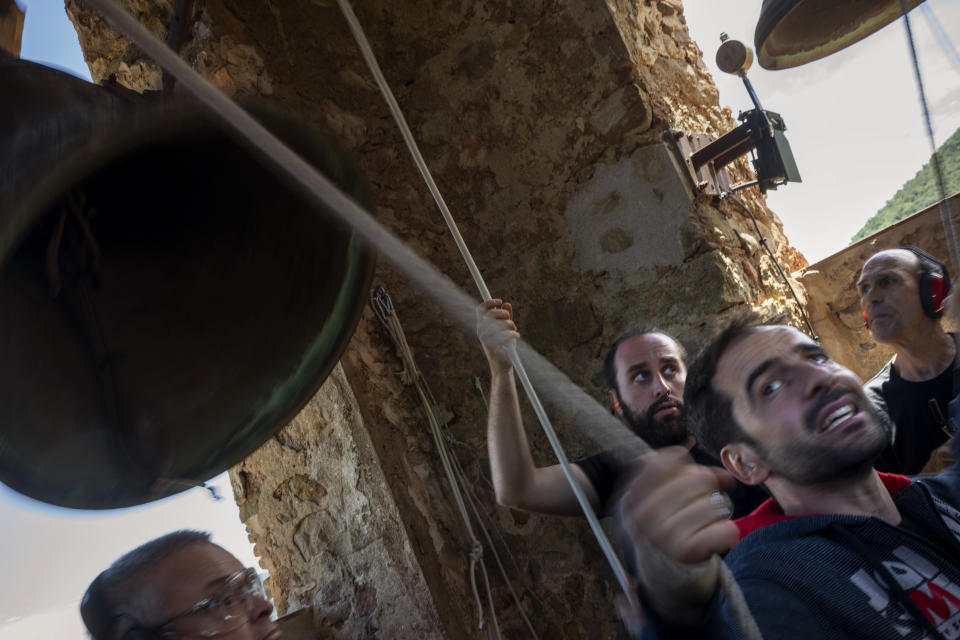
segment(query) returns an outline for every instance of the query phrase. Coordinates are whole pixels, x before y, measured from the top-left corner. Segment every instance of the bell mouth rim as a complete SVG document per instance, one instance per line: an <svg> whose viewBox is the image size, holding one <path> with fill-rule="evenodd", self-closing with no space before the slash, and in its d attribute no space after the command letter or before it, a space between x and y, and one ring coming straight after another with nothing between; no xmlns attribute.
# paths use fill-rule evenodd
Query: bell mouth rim
<svg viewBox="0 0 960 640"><path fill-rule="evenodd" d="M858 32L844 32L839 36L831 38L827 36L822 37L812 47L795 50L775 52L771 50L777 43L771 41L771 36L791 18L791 14L799 7L804 4L804 0L787 0L774 7L774 2L765 0L755 29L754 46L757 62L766 70L780 70L789 69L822 59L851 46L875 33L902 16L900 0L888 0L868 17L859 27ZM918 7L924 0L907 0L908 11ZM875 0L859 0L859 5L876 5ZM829 4L836 4L830 0Z"/></svg>
<svg viewBox="0 0 960 640"><path fill-rule="evenodd" d="M137 495L71 495L58 485L32 482L32 478L0 464L0 482L30 498L61 507L92 510L125 508L164 499L207 480L241 462L293 420L311 400L337 365L351 340L364 309L375 268L376 254L353 229L344 229L347 240L344 272L330 314L340 319L335 323L325 323L318 327L301 355L298 368L313 367L296 392L291 394L269 420L270 427L257 432L256 445L232 449L235 440L228 438L211 458L224 455L206 468L188 469L176 478L156 478L149 491ZM17 191L3 217L7 230L0 238L0 278L22 244L68 189L81 184L106 166L143 145L162 140L173 132L182 137L196 130L214 128L222 135L230 136L228 129L197 104L168 104L138 105L114 120L130 135L94 136L76 143L56 161L57 171L33 172L37 179L28 188ZM367 210L371 209L365 184L351 161L352 191L339 186ZM287 181L286 176L259 157L250 160L259 163L279 181ZM0 436L0 459L17 454L13 450L3 453L6 446ZM237 428L241 432L248 432L259 417L255 415L249 422ZM315 129L320 141L332 144L332 138ZM292 121L272 111L263 111L265 115L282 118L289 126ZM310 205L318 215L323 215L321 205ZM295 196L305 203L310 202L301 192ZM284 381L293 385L297 374Z"/></svg>

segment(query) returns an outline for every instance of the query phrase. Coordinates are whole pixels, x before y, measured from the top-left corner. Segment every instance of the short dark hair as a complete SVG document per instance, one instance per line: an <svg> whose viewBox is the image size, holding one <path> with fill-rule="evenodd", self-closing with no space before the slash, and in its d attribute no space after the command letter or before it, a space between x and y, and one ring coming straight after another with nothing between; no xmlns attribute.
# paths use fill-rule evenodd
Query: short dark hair
<svg viewBox="0 0 960 640"><path fill-rule="evenodd" d="M719 460L723 446L736 442L754 443L753 439L744 431L733 415L732 399L714 388L712 383L720 359L733 342L752 331L758 327L777 323L765 321L756 312L744 312L733 317L698 355L688 368L683 400L690 431L700 446Z"/></svg>
<svg viewBox="0 0 960 640"><path fill-rule="evenodd" d="M658 334L663 335L673 341L676 346L682 360L686 360L687 352L682 343L668 333L654 326L640 325L634 325L625 330L614 339L605 356L603 373L606 386L616 392L618 396L620 392L617 383L617 373L615 363L616 354L620 345L627 340L634 337L650 334Z"/></svg>
<svg viewBox="0 0 960 640"><path fill-rule="evenodd" d="M142 577L160 562L177 551L193 545L211 542L209 532L190 530L179 530L164 535L145 543L123 555L93 581L85 593L80 606L83 621L94 640L112 640L117 633L118 619L125 616L138 624L149 624L157 614L155 596L149 586L137 583Z"/></svg>

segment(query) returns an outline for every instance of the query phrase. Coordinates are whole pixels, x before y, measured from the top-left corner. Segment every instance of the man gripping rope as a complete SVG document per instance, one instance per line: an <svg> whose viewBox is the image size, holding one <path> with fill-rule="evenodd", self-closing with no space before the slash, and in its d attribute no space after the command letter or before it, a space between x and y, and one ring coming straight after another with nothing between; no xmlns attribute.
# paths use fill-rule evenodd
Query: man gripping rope
<svg viewBox="0 0 960 640"><path fill-rule="evenodd" d="M532 458L521 418L519 400L507 348L511 341L519 338L511 304L489 299L477 308L479 337L490 366L491 386L488 422L488 442L493 482L498 502L504 506L553 515L580 515L580 507L560 465L536 467ZM620 335L609 348L604 364L604 374L612 407L629 428L653 448L679 445L690 451L695 460L703 464L719 463L697 447L685 424L682 397L686 377L685 350L676 340L659 330L634 328ZM602 514L621 477L620 465L608 451L573 463L572 470L594 508ZM738 485L730 491L735 515L745 515L767 497L761 489Z"/></svg>
<svg viewBox="0 0 960 640"><path fill-rule="evenodd" d="M647 619L642 638L740 638L745 635L734 619L734 609L718 587L719 565L711 556L723 554L764 637L779 640L823 639L827 640L957 638L960 630L960 484L956 466L938 475L915 478L877 473L872 462L888 445L889 425L868 401L856 375L833 361L822 347L792 327L759 325L753 320L734 323L710 344L691 367L685 395L692 431L703 446L719 455L728 473L746 484L766 486L773 497L748 517L730 523L716 508L712 495L732 479L722 471L694 465L684 451L673 448L646 455L618 506L619 520L637 567Z"/></svg>

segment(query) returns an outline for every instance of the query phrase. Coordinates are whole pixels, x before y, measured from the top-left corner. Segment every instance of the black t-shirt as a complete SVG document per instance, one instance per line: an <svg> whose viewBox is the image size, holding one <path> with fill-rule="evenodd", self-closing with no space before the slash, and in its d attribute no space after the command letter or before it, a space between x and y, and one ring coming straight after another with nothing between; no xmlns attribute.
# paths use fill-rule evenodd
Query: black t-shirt
<svg viewBox="0 0 960 640"><path fill-rule="evenodd" d="M601 516L606 515L607 504L618 488L621 481L621 465L610 452L602 452L593 456L573 462L582 469L597 493L601 507L599 511ZM747 515L768 498L769 494L761 487L745 485L737 481L735 489L728 494L734 506L733 519ZM691 456L697 464L708 466L721 466L717 460L695 445L690 452Z"/></svg>
<svg viewBox="0 0 960 640"><path fill-rule="evenodd" d="M882 383L881 391L889 416L896 428L894 440L881 455L876 464L877 470L910 475L920 472L927 462L933 450L942 445L949 437L945 429L949 403L954 396L954 374L952 365L933 379L920 382L910 382L901 378L895 366L890 366L889 379Z"/></svg>

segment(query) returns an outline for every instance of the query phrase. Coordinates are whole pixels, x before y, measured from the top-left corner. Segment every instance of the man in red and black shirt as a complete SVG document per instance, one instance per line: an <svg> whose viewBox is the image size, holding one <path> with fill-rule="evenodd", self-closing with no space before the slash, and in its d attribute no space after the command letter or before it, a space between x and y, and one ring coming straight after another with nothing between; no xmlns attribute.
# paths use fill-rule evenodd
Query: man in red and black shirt
<svg viewBox="0 0 960 640"><path fill-rule="evenodd" d="M713 554L723 554L763 637L781 640L830 639L958 638L960 618L960 475L955 465L941 474L916 478L877 473L872 464L889 442L889 424L871 405L855 375L832 360L820 345L792 327L765 325L749 320L731 324L691 364L684 395L691 427L700 444L721 458L726 471L695 465L685 452L674 447L646 455L618 506L619 520L638 570L639 592L646 614L642 637L724 639L747 637L735 605L719 587L721 572ZM751 515L731 523L717 508L715 494L735 479L750 485L763 484L773 497Z"/></svg>

